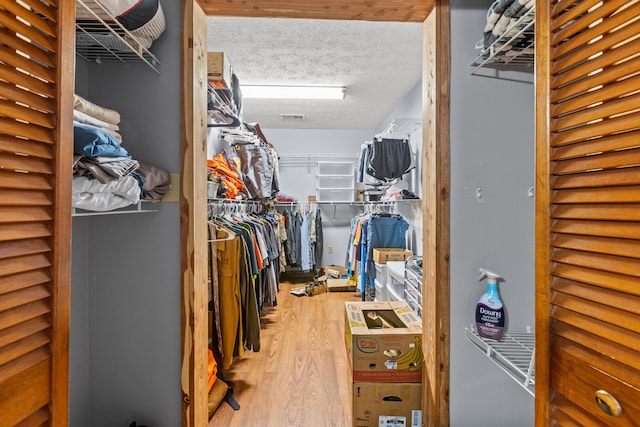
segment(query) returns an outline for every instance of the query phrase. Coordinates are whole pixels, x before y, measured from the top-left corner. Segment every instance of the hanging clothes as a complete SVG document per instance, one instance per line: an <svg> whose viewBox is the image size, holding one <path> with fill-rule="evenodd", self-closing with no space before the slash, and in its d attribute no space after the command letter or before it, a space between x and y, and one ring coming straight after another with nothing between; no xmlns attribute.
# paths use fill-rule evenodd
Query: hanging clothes
<svg viewBox="0 0 640 427"><path fill-rule="evenodd" d="M238 173L228 162L222 154L218 154L214 159L207 160L208 173L212 178L208 180L213 182L213 178L219 177L221 180L222 188L217 191L225 198L234 199L241 193L247 193L243 182Z"/></svg>
<svg viewBox="0 0 640 427"><path fill-rule="evenodd" d="M313 271L318 276L322 265L323 243L323 237L321 213L319 209L312 209L309 205L303 204L291 203L289 207L280 207L284 220L286 232L285 253L286 266L298 268L305 272Z"/></svg>
<svg viewBox="0 0 640 427"><path fill-rule="evenodd" d="M403 139L374 138L367 163L367 173L375 178L387 181L403 177L401 176L410 171L411 163L411 152L408 139Z"/></svg>
<svg viewBox="0 0 640 427"><path fill-rule="evenodd" d="M284 233L284 222L279 213L268 212L260 214L251 214L228 211L218 213L214 207L210 206L209 233L209 269L211 325L209 329L214 356L224 370L228 368L235 358L243 356L245 350L260 351L260 312L264 306L273 306L277 305L278 279L280 272L280 249L283 243L280 238Z"/></svg>
<svg viewBox="0 0 640 427"><path fill-rule="evenodd" d="M306 272L311 271L313 262L311 258L312 258L311 225L311 218L310 214L306 214L302 217L301 232L301 266L302 270Z"/></svg>
<svg viewBox="0 0 640 427"><path fill-rule="evenodd" d="M220 362L223 368L228 368L232 363L234 356L242 357L242 334L241 313L242 309L240 295L240 272L241 243L240 238L230 233L228 238L218 239L219 232L223 229L214 226L210 232L212 239L217 242L215 258L216 265L224 268L215 268L218 272L217 281L217 294L213 293L212 298L218 301L213 305L217 307L216 318L220 320L215 331L220 334L215 341L220 352Z"/></svg>
<svg viewBox="0 0 640 427"><path fill-rule="evenodd" d="M361 150L358 174L358 182L373 185L388 183L401 178L405 174L415 167L413 156L408 138L399 139L380 137L376 137L371 141L367 141L362 145Z"/></svg>
<svg viewBox="0 0 640 427"><path fill-rule="evenodd" d="M314 259L315 273L317 277L320 273L321 267L322 267L323 247L323 234L321 213L320 209L317 209L315 215L315 220L313 228L314 232L312 238L315 243L313 247L314 251Z"/></svg>
<svg viewBox="0 0 640 427"><path fill-rule="evenodd" d="M363 300L373 300L374 295L376 271L373 259L373 248L406 248L406 233L409 228L409 224L401 215L395 214L364 213L352 218L347 254L346 265L350 275L355 275Z"/></svg>
<svg viewBox="0 0 640 427"><path fill-rule="evenodd" d="M271 153L269 147L253 144L238 144L224 149L223 154L229 164L232 165L241 177L247 190L248 199L264 199L272 197L273 181L273 163L271 159Z"/></svg>

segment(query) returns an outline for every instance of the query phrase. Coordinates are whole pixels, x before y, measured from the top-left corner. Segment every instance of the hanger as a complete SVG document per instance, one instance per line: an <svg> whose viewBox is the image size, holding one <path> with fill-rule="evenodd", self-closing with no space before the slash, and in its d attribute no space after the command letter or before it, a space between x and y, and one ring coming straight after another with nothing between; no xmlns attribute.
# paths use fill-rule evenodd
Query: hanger
<svg viewBox="0 0 640 427"><path fill-rule="evenodd" d="M216 232L222 232L226 234L226 236L221 238L215 237L217 238L213 239L208 240L209 244L211 242L217 242L233 240L236 236L235 233L234 233L227 229L221 226L220 228L216 228Z"/></svg>
<svg viewBox="0 0 640 427"><path fill-rule="evenodd" d="M244 129L242 123L240 126L235 128L226 128L221 130L221 137L232 144L244 144L249 143L256 144L260 144L261 142L258 136L246 129Z"/></svg>

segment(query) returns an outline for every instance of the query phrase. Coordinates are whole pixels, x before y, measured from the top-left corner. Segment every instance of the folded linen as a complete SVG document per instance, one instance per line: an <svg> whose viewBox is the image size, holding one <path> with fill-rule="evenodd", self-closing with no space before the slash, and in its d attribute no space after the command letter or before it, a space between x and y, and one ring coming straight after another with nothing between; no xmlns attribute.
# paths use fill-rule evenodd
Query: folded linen
<svg viewBox="0 0 640 427"><path fill-rule="evenodd" d="M75 109L73 110L74 121L80 122L80 123L92 125L98 127L102 129L108 130L119 131L119 126L107 122L99 119Z"/></svg>
<svg viewBox="0 0 640 427"><path fill-rule="evenodd" d="M99 156L95 157L85 156L76 156L74 159L74 176L83 176L89 174L96 178L100 182L105 184L114 180L122 178L128 175L139 168L139 162L133 159L124 157L111 157Z"/></svg>
<svg viewBox="0 0 640 427"><path fill-rule="evenodd" d="M503 13L496 23L492 31L492 34L497 37L498 37L504 34L512 19L517 15L527 2L529 0L515 0Z"/></svg>
<svg viewBox="0 0 640 427"><path fill-rule="evenodd" d="M111 130L106 128L99 128L101 129L110 135L120 144L122 144L122 138L121 134L116 131ZM76 120L74 120L74 124L85 124L87 123L83 123Z"/></svg>
<svg viewBox="0 0 640 427"><path fill-rule="evenodd" d="M487 22L483 32L491 32L497 22L503 14L507 9L515 0L496 0L490 7L488 11L487 18Z"/></svg>
<svg viewBox="0 0 640 427"><path fill-rule="evenodd" d="M72 207L95 211L108 211L128 206L137 203L140 199L140 188L136 179L131 176L103 184L95 180L91 180L86 177L74 177L72 181Z"/></svg>
<svg viewBox="0 0 640 427"><path fill-rule="evenodd" d="M130 156L126 149L120 146L119 142L112 136L100 128L90 125L74 122L74 154L78 155L95 156L125 157L130 158Z"/></svg>
<svg viewBox="0 0 640 427"><path fill-rule="evenodd" d="M170 188L171 179L170 174L167 170L143 161L139 160L139 168L133 173L138 175L142 181L143 185L142 190L141 199L148 200L160 200L163 196Z"/></svg>
<svg viewBox="0 0 640 427"><path fill-rule="evenodd" d="M117 111L95 104L76 94L74 97L74 109L89 115L95 118L117 126L121 121L120 115Z"/></svg>

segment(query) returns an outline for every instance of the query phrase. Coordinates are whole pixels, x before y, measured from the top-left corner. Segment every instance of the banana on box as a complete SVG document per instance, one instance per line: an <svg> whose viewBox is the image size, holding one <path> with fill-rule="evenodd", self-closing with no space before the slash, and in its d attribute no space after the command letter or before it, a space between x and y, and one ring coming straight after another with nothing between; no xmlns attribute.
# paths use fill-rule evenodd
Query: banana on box
<svg viewBox="0 0 640 427"><path fill-rule="evenodd" d="M422 349L421 340L420 336L415 336L413 340L413 345L409 351L401 355L396 360L397 366L397 370L415 370L420 369L423 363L423 354Z"/></svg>

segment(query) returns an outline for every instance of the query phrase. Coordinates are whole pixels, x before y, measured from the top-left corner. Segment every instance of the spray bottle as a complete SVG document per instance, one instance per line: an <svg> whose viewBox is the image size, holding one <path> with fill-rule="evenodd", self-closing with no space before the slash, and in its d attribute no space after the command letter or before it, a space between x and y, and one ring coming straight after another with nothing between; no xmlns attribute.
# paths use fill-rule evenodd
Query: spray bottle
<svg viewBox="0 0 640 427"><path fill-rule="evenodd" d="M501 276L484 268L480 268L481 275L478 280L483 280L486 276L488 284L487 290L480 298L476 306L476 325L478 334L482 337L498 341L502 338L505 322L505 315L503 305L499 295L497 281Z"/></svg>

